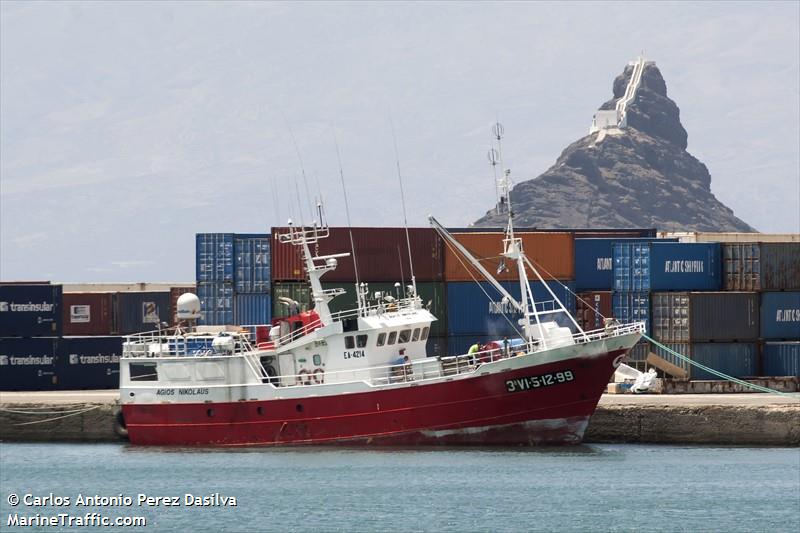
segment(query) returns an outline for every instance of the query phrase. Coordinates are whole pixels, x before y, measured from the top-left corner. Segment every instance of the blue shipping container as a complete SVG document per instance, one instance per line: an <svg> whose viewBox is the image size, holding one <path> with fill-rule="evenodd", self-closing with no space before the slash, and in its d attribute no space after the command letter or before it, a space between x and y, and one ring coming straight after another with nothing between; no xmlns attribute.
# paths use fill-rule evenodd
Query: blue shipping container
<svg viewBox="0 0 800 533"><path fill-rule="evenodd" d="M761 297L761 338L777 340L800 340L800 290L790 292L762 292Z"/></svg>
<svg viewBox="0 0 800 533"><path fill-rule="evenodd" d="M157 330L160 323L171 323L170 304L170 292L121 292L116 294L117 323L121 335Z"/></svg>
<svg viewBox="0 0 800 533"><path fill-rule="evenodd" d="M647 335L651 333L650 314L650 292L614 292L612 298L612 309L613 317L623 323L628 323L640 321L644 321Z"/></svg>
<svg viewBox="0 0 800 533"><path fill-rule="evenodd" d="M451 282L446 284L448 314L447 318L449 335L474 335L517 336L520 328L518 321L522 316L511 304L502 302L502 295L488 282ZM550 287L571 314L575 314L575 304L574 283L565 282L567 289L555 282L550 282ZM531 288L540 311L552 309L552 297L541 282L531 282ZM518 282L509 281L500 283L513 297L520 299L520 288ZM563 326L574 328L569 318L562 313L555 315L548 315L548 320L554 320Z"/></svg>
<svg viewBox="0 0 800 533"><path fill-rule="evenodd" d="M580 238L577 234L574 243L575 271L575 282L576 290L610 290L614 287L613 266L613 244L618 243L649 243L654 239L626 239L604 238ZM657 242L677 242L677 239L662 239Z"/></svg>
<svg viewBox="0 0 800 533"><path fill-rule="evenodd" d="M691 360L717 371L737 378L754 376L757 372L757 366L758 344L752 343L662 343L672 350L690 358ZM679 359L661 348L654 345L652 349L654 353L671 363L686 370L691 380L721 380L722 378Z"/></svg>
<svg viewBox="0 0 800 533"><path fill-rule="evenodd" d="M272 307L271 296L268 294L239 294L237 293L233 295L234 321L235 325L261 325L270 324Z"/></svg>
<svg viewBox="0 0 800 533"><path fill-rule="evenodd" d="M706 243L655 242L651 243L618 243L613 245L614 271L614 291L637 291L704 290L719 291L722 286L721 247L719 243Z"/></svg>
<svg viewBox="0 0 800 533"><path fill-rule="evenodd" d="M765 343L762 356L763 371L763 375L768 376L793 376L800 377L800 342L779 342L777 343Z"/></svg>
<svg viewBox="0 0 800 533"><path fill-rule="evenodd" d="M59 388L66 390L93 389L115 389L119 387L119 362L122 351L123 338L116 336L99 336L95 337L63 337L60 347L60 354L57 364L57 374L59 378Z"/></svg>
<svg viewBox="0 0 800 533"><path fill-rule="evenodd" d="M201 305L201 317L198 324L205 325L229 325L234 324L233 297L234 296L233 285L230 283L200 283L197 285L198 295Z"/></svg>
<svg viewBox="0 0 800 533"><path fill-rule="evenodd" d="M233 281L234 277L234 233L197 233L196 238L196 279L198 283L205 282L212 282Z"/></svg>
<svg viewBox="0 0 800 533"><path fill-rule="evenodd" d="M57 390L59 386L59 380L56 370L60 338L36 337L34 338L0 338L0 391L18 391Z"/></svg>
<svg viewBox="0 0 800 533"><path fill-rule="evenodd" d="M62 286L46 284L0 284L0 336L19 336L23 337L40 336L59 336L62 332Z"/></svg>
<svg viewBox="0 0 800 533"><path fill-rule="evenodd" d="M234 240L235 262L235 289L237 293L269 293L271 276L270 267L270 251L271 235L267 234L249 235L242 235L236 234Z"/></svg>

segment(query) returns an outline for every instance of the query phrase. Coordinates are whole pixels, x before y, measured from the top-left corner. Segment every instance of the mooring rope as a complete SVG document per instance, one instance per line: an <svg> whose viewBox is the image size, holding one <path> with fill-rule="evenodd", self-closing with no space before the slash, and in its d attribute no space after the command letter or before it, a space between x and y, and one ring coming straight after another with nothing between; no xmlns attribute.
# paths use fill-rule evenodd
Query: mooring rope
<svg viewBox="0 0 800 533"><path fill-rule="evenodd" d="M673 350L652 338L646 334L642 334L642 337L648 340L655 345L663 349L680 360L703 370L711 374L724 379L761 392L781 395L793 398L800 399L795 393L789 393L758 385L736 378L706 366L678 352Z"/></svg>
<svg viewBox="0 0 800 533"><path fill-rule="evenodd" d="M44 423L79 415L102 407L101 405L88 406L90 407L72 410L56 411L27 411L4 408L0 408L0 411L14 414L33 415L47 415L58 414L63 416L57 416L41 420L12 424L15 426L23 426Z"/></svg>

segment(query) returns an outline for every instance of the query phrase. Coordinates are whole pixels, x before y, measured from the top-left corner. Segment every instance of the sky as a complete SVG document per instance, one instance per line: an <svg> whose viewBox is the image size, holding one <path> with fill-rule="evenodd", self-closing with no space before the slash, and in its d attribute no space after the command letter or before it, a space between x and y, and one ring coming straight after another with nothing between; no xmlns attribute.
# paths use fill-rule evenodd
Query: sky
<svg viewBox="0 0 800 533"><path fill-rule="evenodd" d="M310 222L311 197L323 197L328 224L348 225L342 180L353 226L403 226L400 169L409 226L426 226L429 213L451 228L469 225L492 207L495 194L487 158L491 126L496 119L504 124L503 157L516 182L536 177L552 165L564 148L587 133L594 111L612 96L612 80L642 52L659 67L689 135L688 151L709 167L712 192L742 219L763 232L800 232L800 2L611 3L383 2L367 3L20 2L0 1L0 279L74 281L193 281L195 273L194 236L197 232L265 233L288 220Z"/></svg>

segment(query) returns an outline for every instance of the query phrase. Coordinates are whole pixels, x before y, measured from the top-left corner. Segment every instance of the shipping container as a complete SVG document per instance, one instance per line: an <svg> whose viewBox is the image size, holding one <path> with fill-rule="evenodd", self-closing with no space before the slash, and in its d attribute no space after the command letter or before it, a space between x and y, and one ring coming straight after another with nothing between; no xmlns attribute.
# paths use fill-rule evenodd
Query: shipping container
<svg viewBox="0 0 800 533"><path fill-rule="evenodd" d="M228 282L220 282L218 283L198 283L197 290L197 295L200 300L201 308L201 319L197 322L201 325L234 325L233 295L234 297L233 284Z"/></svg>
<svg viewBox="0 0 800 533"><path fill-rule="evenodd" d="M123 338L118 336L97 336L93 337L64 337L60 345L59 355L56 367L59 380L59 388L65 390L117 389L119 385L119 362L122 352Z"/></svg>
<svg viewBox="0 0 800 533"><path fill-rule="evenodd" d="M652 242L653 239L598 238L587 238L576 236L574 243L575 273L575 284L577 290L610 290L614 287L613 268L613 243L641 243ZM672 239L658 242L677 242Z"/></svg>
<svg viewBox="0 0 800 533"><path fill-rule="evenodd" d="M651 294L652 310L652 337L663 342L741 341L756 341L759 336L759 317L758 294L753 292L655 292Z"/></svg>
<svg viewBox="0 0 800 533"><path fill-rule="evenodd" d="M286 298L296 301L299 307L299 311L305 311L313 309L310 284L307 282L273 282L272 287L272 319L289 316L289 306L281 299Z"/></svg>
<svg viewBox="0 0 800 533"><path fill-rule="evenodd" d="M38 337L34 338L0 338L0 391L21 391L56 390L60 388L59 378L56 371L60 339L52 337Z"/></svg>
<svg viewBox="0 0 800 533"><path fill-rule="evenodd" d="M800 242L794 243L739 243L722 245L723 259L724 289L729 290L759 291L764 290L800 290Z"/></svg>
<svg viewBox="0 0 800 533"><path fill-rule="evenodd" d="M350 237L351 231L355 248L359 281L372 282L408 282L412 278L409 263L409 249L404 228L353 227L332 227L328 238L321 239L311 249L318 255L327 255L341 253L352 253ZM415 277L418 282L442 281L443 269L442 242L437 233L431 228L408 228L408 234ZM272 228L271 267L273 281L305 281L307 277L298 247L280 242L279 235L288 232L288 228ZM338 265L337 269L326 274L324 278L325 282L355 282L354 260L352 256L337 259Z"/></svg>
<svg viewBox="0 0 800 533"><path fill-rule="evenodd" d="M641 340L633 346L626 355L622 362L625 364L642 372L647 372L649 368L653 368L653 365L646 362L651 350L651 344L645 340ZM612 374L611 380L613 381L614 377Z"/></svg>
<svg viewBox="0 0 800 533"><path fill-rule="evenodd" d="M177 325L179 321L177 317L177 302L180 296L187 293L191 293L196 295L197 292L196 285L192 284L193 285L170 287L170 307L171 325Z"/></svg>
<svg viewBox="0 0 800 533"><path fill-rule="evenodd" d="M509 302L503 302L503 297L495 287L488 282L451 282L446 284L447 308L447 324L449 336L474 335L514 336L522 334L518 322L523 317ZM554 281L549 283L551 289L562 302L570 313L575 314L575 300L572 282L564 282L565 286ZM531 287L539 311L553 310L552 297L541 282L531 282ZM520 287L518 282L500 282L504 289L519 301L520 295ZM547 319L555 321L560 325L574 329L572 322L563 312L556 315L548 315Z"/></svg>
<svg viewBox="0 0 800 533"><path fill-rule="evenodd" d="M197 233L196 238L196 279L198 283L217 282L232 282L234 278L234 233Z"/></svg>
<svg viewBox="0 0 800 533"><path fill-rule="evenodd" d="M431 324L430 336L447 336L447 302L445 292L445 287L444 283L422 282L417 282L417 290L424 306L429 306L428 310L439 319ZM346 293L334 298L329 304L332 313L356 309L356 299L355 286L338 283L322 283L323 289L332 289L340 287L345 289ZM395 287L394 283L383 282L385 283L372 282L368 284L369 293L373 296L377 292L385 293L394 297L404 297L403 287Z"/></svg>
<svg viewBox="0 0 800 533"><path fill-rule="evenodd" d="M262 294L234 293L233 298L234 320L233 324L238 325L262 325L271 323L272 302L270 294Z"/></svg>
<svg viewBox="0 0 800 533"><path fill-rule="evenodd" d="M270 234L260 234L250 235L236 234L234 240L235 263L234 268L235 289L237 293L255 293L268 294L270 290L271 277L270 268L271 255L270 251L271 239Z"/></svg>
<svg viewBox="0 0 800 533"><path fill-rule="evenodd" d="M426 355L436 357L448 355L448 338L445 336L429 336L426 342Z"/></svg>
<svg viewBox="0 0 800 533"><path fill-rule="evenodd" d="M800 291L792 292L767 292L761 293L761 338L768 340L800 340Z"/></svg>
<svg viewBox="0 0 800 533"><path fill-rule="evenodd" d="M119 333L123 335L156 330L160 324L169 324L171 319L170 306L170 292L124 292L116 294L117 325L119 329Z"/></svg>
<svg viewBox="0 0 800 533"><path fill-rule="evenodd" d="M721 267L721 248L719 243L672 243L653 242L651 243L616 243L613 248L614 266L614 291L682 290L720 290L722 286Z"/></svg>
<svg viewBox="0 0 800 533"><path fill-rule="evenodd" d="M611 291L587 291L578 293L576 299L576 313L575 317L578 324L584 331L588 331L603 328L604 326L603 317L613 317L612 302L612 295Z"/></svg>
<svg viewBox="0 0 800 533"><path fill-rule="evenodd" d="M800 377L800 342L768 342L763 344L762 360L763 376L793 376Z"/></svg>
<svg viewBox="0 0 800 533"><path fill-rule="evenodd" d="M63 328L63 334L67 336L110 335L116 332L116 315L113 304L114 300L114 293L91 292L87 293L64 293L62 298L63 306L62 318Z"/></svg>
<svg viewBox="0 0 800 533"><path fill-rule="evenodd" d="M628 323L640 321L644 321L647 335L651 333L650 312L650 292L623 291L625 292L613 292L612 299L612 316L622 323Z"/></svg>
<svg viewBox="0 0 800 533"><path fill-rule="evenodd" d="M757 375L758 343L662 343L669 348L685 356L696 362L719 372L738 378L751 377ZM653 345L652 349L654 353L672 364L685 370L691 380L719 380L724 379L678 358L657 345Z"/></svg>
<svg viewBox="0 0 800 533"><path fill-rule="evenodd" d="M697 243L702 242L737 243L745 243L800 242L800 233L771 234L754 232L750 233L706 232L658 232L658 238L676 238L681 242Z"/></svg>
<svg viewBox="0 0 800 533"><path fill-rule="evenodd" d="M23 337L42 336L60 336L62 332L62 286L38 283L30 284L9 284L1 283L0 288L0 336L19 336Z"/></svg>
<svg viewBox="0 0 800 533"><path fill-rule="evenodd" d="M574 241L572 233L544 232L515 232L515 236L521 238L525 253L544 279L553 279L570 280L574 278ZM501 258L505 235L501 232L493 233L456 233L452 235L462 245L499 281L518 280L517 266L512 262ZM483 276L459 253L448 243L444 242L445 251L444 256L445 280L449 282L483 280Z"/></svg>
<svg viewBox="0 0 800 533"><path fill-rule="evenodd" d="M653 239L657 238L658 231L654 228L627 228L623 229L603 228L574 228L544 229L533 227L515 227L515 233L520 232L551 233L562 233L567 232L572 234L577 238L589 238L636 239L640 238ZM467 226L469 227L447 228L447 231L452 234L461 233L503 233L507 229L504 227L497 227Z"/></svg>
<svg viewBox="0 0 800 533"><path fill-rule="evenodd" d="M110 293L123 292L166 292L176 287L195 287L195 282L134 282L112 283L92 283L62 283L64 293L112 292Z"/></svg>

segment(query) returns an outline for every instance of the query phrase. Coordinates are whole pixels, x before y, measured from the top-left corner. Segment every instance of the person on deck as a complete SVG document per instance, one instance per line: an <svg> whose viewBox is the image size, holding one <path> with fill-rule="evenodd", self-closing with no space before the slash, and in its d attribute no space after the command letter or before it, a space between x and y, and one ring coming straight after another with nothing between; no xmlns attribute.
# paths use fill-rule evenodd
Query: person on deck
<svg viewBox="0 0 800 533"><path fill-rule="evenodd" d="M469 348L468 352L470 364L474 365L477 361L478 352L480 351L480 345L477 341Z"/></svg>

